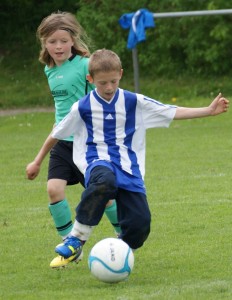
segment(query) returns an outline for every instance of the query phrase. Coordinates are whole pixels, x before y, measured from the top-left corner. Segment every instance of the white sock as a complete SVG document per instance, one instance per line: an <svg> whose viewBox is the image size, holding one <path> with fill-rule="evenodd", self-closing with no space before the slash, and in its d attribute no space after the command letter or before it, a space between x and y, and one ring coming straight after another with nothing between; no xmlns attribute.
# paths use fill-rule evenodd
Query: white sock
<svg viewBox="0 0 232 300"><path fill-rule="evenodd" d="M88 240L88 239L91 234L94 227L95 226L90 226L82 224L75 220L71 233L71 235L76 237L82 241L84 241Z"/></svg>

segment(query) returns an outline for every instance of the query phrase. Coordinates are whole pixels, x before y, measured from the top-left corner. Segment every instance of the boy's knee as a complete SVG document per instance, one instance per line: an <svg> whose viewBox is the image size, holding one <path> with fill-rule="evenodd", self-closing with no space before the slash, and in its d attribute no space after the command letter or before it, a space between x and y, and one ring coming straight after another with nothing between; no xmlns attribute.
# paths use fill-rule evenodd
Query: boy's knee
<svg viewBox="0 0 232 300"><path fill-rule="evenodd" d="M105 175L105 181L104 185L106 189L110 194L110 192L114 194L116 193L117 189L116 180L115 175L111 172L106 174Z"/></svg>
<svg viewBox="0 0 232 300"><path fill-rule="evenodd" d="M96 193L105 197L105 196L109 199L115 198L116 193L117 191L116 178L114 174L110 169L105 167L103 169L101 166L101 172L98 172L98 167L97 167L93 169L88 187L93 187Z"/></svg>
<svg viewBox="0 0 232 300"><path fill-rule="evenodd" d="M110 199L114 199L116 195L117 189L115 182L116 181L112 180L114 179L109 177L104 180L106 181L100 182L102 183L96 185L95 192L95 193L104 198L108 200Z"/></svg>

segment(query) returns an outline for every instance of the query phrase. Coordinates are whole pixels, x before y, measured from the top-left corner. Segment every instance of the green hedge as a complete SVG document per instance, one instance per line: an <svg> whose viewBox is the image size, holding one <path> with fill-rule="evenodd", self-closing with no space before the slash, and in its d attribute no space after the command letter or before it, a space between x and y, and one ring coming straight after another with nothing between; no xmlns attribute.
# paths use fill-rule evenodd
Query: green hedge
<svg viewBox="0 0 232 300"><path fill-rule="evenodd" d="M4 38L0 52L2 63L10 56L19 56L23 59L35 59L38 55L38 45L35 38L35 31L42 18L54 11L61 10L69 11L76 14L78 19L92 39L92 50L105 47L115 51L120 55L125 69L132 70L132 62L131 51L126 48L128 31L121 28L118 21L123 14L133 12L141 8L145 8L154 13L164 12L185 11L216 9L226 9L231 8L232 1L219 0L215 1L193 0L148 1L142 0L119 1L111 0L53 0L49 1L25 0L12 1L8 0L0 4L0 13L1 31ZM231 55L232 41L231 37L232 27L232 15L220 15L216 16L204 16L155 19L156 27L146 31L147 40L138 45L139 63L140 69L143 74L153 74L171 76L187 73L197 75L201 74L212 75L231 75Z"/></svg>

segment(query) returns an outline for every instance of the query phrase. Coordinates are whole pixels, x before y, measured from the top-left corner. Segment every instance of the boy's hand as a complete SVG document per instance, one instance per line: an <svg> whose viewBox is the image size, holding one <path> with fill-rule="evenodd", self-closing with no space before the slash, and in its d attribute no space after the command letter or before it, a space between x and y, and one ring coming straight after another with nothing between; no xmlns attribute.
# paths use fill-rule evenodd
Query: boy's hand
<svg viewBox="0 0 232 300"><path fill-rule="evenodd" d="M222 95L220 92L219 94L213 101L210 105L209 107L211 111L210 115L214 116L222 113L227 111L229 107L229 100L225 99L227 98L222 97Z"/></svg>
<svg viewBox="0 0 232 300"><path fill-rule="evenodd" d="M33 162L29 163L26 168L27 179L32 180L34 180L36 178L40 171L40 165L36 164L33 160Z"/></svg>

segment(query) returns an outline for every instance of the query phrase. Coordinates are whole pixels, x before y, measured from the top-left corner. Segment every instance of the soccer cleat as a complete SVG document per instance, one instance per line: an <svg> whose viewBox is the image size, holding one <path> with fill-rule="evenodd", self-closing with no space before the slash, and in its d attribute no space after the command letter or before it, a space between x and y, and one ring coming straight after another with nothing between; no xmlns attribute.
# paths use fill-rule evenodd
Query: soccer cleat
<svg viewBox="0 0 232 300"><path fill-rule="evenodd" d="M82 242L77 238L73 236L71 236L66 238L63 244L60 244L56 246L55 250L58 254L66 259L70 259L72 256L76 256L77 258L81 255L82 251Z"/></svg>
<svg viewBox="0 0 232 300"><path fill-rule="evenodd" d="M81 261L83 257L83 251L81 251L80 255L79 253L71 256L68 258L64 258L64 257L59 255L52 260L50 264L50 267L53 268L60 268L65 267L68 263L72 262L79 263L79 261Z"/></svg>

